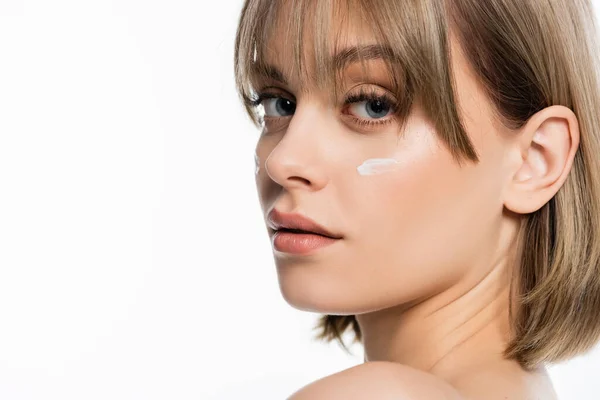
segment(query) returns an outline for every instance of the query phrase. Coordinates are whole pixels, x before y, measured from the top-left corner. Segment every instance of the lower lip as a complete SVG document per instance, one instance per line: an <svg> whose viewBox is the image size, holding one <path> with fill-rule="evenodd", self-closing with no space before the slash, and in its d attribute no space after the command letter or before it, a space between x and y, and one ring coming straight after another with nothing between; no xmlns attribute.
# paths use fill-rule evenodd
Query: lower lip
<svg viewBox="0 0 600 400"><path fill-rule="evenodd" d="M277 251L293 254L307 254L318 249L328 246L340 240L323 236L316 234L295 233L283 231L276 231L273 237L273 246Z"/></svg>

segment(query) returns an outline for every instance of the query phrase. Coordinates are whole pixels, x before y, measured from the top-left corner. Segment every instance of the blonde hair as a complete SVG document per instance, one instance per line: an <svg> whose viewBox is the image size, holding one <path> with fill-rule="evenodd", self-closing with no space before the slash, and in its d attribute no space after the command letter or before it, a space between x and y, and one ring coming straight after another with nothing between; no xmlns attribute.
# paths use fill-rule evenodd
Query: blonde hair
<svg viewBox="0 0 600 400"><path fill-rule="evenodd" d="M401 121L405 120L412 104L419 98L427 99L421 104L440 137L459 163L464 159L476 162L478 158L461 121L456 105L456 95L450 60L449 37L454 34L493 106L495 115L508 129L520 129L535 112L553 105L562 105L572 110L578 118L580 142L571 170L565 182L552 199L537 211L524 216L518 240L520 258L513 284L516 289L516 307L510 310L513 336L504 352L505 358L517 360L524 368L533 368L540 363L562 361L590 350L600 338L600 134L600 92L596 21L590 0L453 0L449 2L441 0L351 0L334 2L322 0L245 0L236 34L234 63L237 89L250 117L258 127L261 123L252 105L255 77L273 72L262 62L274 20L286 27L294 57L292 67L303 83L311 79L337 97L336 62L328 57L330 44L339 36L331 34L332 13L357 17L353 24L364 22L383 52L390 75L396 82L394 97L400 100L396 112ZM350 328L358 342L362 337L355 316L323 315L319 321L319 339L337 340L345 347L341 336ZM304 29L312 29L315 72L307 73L303 37ZM280 12L283 4L292 8L286 15ZM309 15L315 26L306 27ZM357 57L363 60L363 53L358 49Z"/></svg>

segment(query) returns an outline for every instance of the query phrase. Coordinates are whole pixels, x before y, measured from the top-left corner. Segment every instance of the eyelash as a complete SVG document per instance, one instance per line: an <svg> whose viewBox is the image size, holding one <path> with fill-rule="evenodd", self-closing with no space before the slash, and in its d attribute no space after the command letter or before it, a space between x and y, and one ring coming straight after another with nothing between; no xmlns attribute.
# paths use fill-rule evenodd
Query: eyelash
<svg viewBox="0 0 600 400"><path fill-rule="evenodd" d="M363 102L380 102L384 105L390 108L390 112L391 118L383 119L375 119L369 120L353 116L348 114L353 123L365 128L380 127L388 124L392 122L394 118L393 117L397 104L389 95L381 93L374 89L374 88L366 92L362 87L358 93L348 95L344 101L344 109L353 104ZM281 95L265 92L259 92L254 99L250 99L248 103L250 107L257 108L265 99L281 98L290 100ZM281 117L263 117L266 119L271 118L275 119L286 118L286 116Z"/></svg>

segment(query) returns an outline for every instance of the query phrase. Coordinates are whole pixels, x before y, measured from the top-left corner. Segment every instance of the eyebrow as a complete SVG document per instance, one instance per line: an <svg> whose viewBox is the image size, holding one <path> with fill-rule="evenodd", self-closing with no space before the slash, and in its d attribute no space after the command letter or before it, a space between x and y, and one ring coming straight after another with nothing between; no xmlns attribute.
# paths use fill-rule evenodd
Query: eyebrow
<svg viewBox="0 0 600 400"><path fill-rule="evenodd" d="M366 61L384 59L384 60L397 61L397 58L393 56L393 52L389 46L381 45L368 45L366 46L354 46L343 49L334 55L332 59L335 71L342 71L350 65L359 61L362 59ZM279 68L271 64L265 64L261 67L256 69L257 74L263 78L270 79L289 86L288 80Z"/></svg>

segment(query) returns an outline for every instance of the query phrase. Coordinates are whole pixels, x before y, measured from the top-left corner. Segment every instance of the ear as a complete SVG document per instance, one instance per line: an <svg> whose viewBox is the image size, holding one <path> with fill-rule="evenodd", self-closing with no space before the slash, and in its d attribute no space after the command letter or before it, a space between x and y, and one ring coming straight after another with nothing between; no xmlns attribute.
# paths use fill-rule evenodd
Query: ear
<svg viewBox="0 0 600 400"><path fill-rule="evenodd" d="M521 214L528 214L536 211L549 201L558 191L566 179L571 169L575 154L579 146L580 135L578 121L572 110L566 107L557 105L548 107L533 115L528 121L517 133L512 151L516 160L515 167L511 173L512 177L509 181L504 193L504 206L514 212Z"/></svg>

